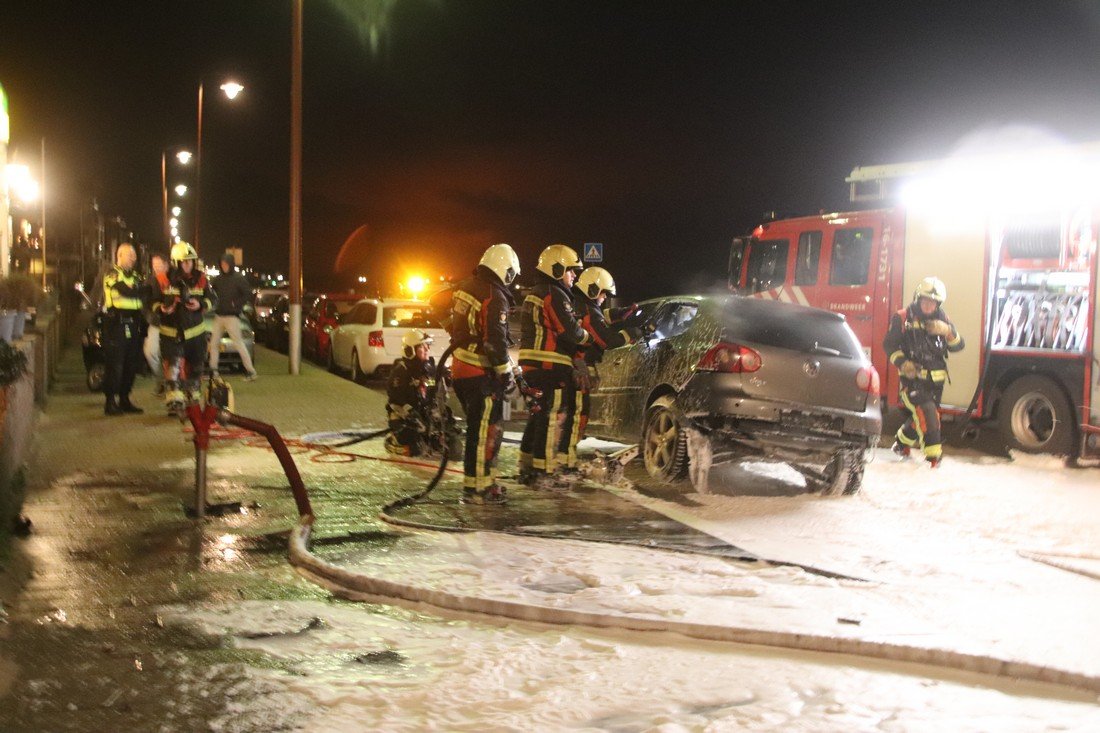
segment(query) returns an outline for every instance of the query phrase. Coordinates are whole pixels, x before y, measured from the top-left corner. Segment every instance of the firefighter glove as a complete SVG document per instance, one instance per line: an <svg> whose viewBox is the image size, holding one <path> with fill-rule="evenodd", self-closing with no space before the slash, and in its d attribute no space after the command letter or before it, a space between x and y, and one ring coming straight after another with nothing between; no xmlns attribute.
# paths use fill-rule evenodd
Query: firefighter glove
<svg viewBox="0 0 1100 733"><path fill-rule="evenodd" d="M899 373L904 377L908 379L913 379L917 377L921 367L916 362L909 360L904 360L899 366Z"/></svg>
<svg viewBox="0 0 1100 733"><path fill-rule="evenodd" d="M506 394L513 392L516 386L514 374L510 370L498 374L499 384L501 391Z"/></svg>
<svg viewBox="0 0 1100 733"><path fill-rule="evenodd" d="M951 325L946 321L935 319L925 321L925 331L931 335L936 336L951 337L953 329Z"/></svg>
<svg viewBox="0 0 1100 733"><path fill-rule="evenodd" d="M573 366L573 370L574 382L577 388L581 390L588 390L590 387L587 364L583 358L576 357L572 360Z"/></svg>

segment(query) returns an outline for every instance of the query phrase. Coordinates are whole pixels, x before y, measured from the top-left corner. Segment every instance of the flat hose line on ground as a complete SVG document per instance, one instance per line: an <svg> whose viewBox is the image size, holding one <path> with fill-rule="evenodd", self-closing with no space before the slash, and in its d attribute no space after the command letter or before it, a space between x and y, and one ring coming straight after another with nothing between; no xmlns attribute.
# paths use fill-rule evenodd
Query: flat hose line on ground
<svg viewBox="0 0 1100 733"><path fill-rule="evenodd" d="M820 634L757 629L632 616L610 613L588 612L473 596L420 587L346 571L316 557L308 550L313 518L305 516L290 534L289 561L305 576L326 587L356 592L377 599L396 599L450 611L507 618L525 622L650 632L674 633L697 640L738 643L803 651L853 655L891 661L921 664L1012 679L1063 685L1100 693L1100 677L1026 662L1000 659L986 655L902 644Z"/></svg>

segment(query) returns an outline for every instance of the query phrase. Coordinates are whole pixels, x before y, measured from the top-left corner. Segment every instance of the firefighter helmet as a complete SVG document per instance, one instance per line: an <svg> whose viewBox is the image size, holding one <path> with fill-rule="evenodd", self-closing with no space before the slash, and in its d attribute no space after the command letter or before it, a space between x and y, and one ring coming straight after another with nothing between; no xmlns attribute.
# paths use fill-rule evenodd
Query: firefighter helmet
<svg viewBox="0 0 1100 733"><path fill-rule="evenodd" d="M434 340L432 336L426 332L418 329L407 331L402 340L404 357L412 359L415 355L415 351L416 347L422 345L431 346Z"/></svg>
<svg viewBox="0 0 1100 733"><path fill-rule="evenodd" d="M555 279L561 279L565 274L567 270L581 270L583 266L576 251L564 244L554 244L545 248L540 255L535 269Z"/></svg>
<svg viewBox="0 0 1100 733"><path fill-rule="evenodd" d="M588 298L593 299L597 298L601 292L606 292L610 295L615 295L616 291L615 283L611 275L606 269L599 267L591 267L584 270L578 278L576 285Z"/></svg>
<svg viewBox="0 0 1100 733"><path fill-rule="evenodd" d="M170 257L173 263L178 263L185 260L197 260L198 256L196 251L192 245L184 241L180 241L172 246Z"/></svg>
<svg viewBox="0 0 1100 733"><path fill-rule="evenodd" d="M510 285L520 273L520 263L518 257L510 245L503 243L490 246L484 253L478 265L485 267L495 274L506 285Z"/></svg>
<svg viewBox="0 0 1100 733"><path fill-rule="evenodd" d="M929 276L920 281L915 291L913 300L916 301L922 298L928 298L941 305L945 302L947 293L945 285L939 278Z"/></svg>

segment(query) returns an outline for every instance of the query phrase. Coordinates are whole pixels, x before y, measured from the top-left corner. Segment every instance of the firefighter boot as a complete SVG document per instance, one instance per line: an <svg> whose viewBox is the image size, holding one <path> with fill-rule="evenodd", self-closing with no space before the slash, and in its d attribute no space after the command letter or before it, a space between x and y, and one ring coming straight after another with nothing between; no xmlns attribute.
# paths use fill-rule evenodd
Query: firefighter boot
<svg viewBox="0 0 1100 733"><path fill-rule="evenodd" d="M910 447L905 445L896 439L892 446L892 451L901 459L907 459L911 456L911 451Z"/></svg>

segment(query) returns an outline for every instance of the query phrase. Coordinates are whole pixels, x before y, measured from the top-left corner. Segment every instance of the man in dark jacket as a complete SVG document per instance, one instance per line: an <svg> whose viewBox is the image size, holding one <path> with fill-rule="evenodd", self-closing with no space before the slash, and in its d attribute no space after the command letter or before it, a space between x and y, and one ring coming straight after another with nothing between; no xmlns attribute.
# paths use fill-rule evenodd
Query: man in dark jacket
<svg viewBox="0 0 1100 733"><path fill-rule="evenodd" d="M577 471L576 445L584 436L590 412L590 392L598 387L598 365L603 357L604 351L633 343L641 337L641 330L628 320L637 307L601 310L607 298L616 294L615 283L610 273L602 267L589 267L581 273L572 289L576 316L592 340L576 355L583 359L584 367L576 363L575 380L574 410L567 416L558 448L557 460L566 474Z"/></svg>
<svg viewBox="0 0 1100 733"><path fill-rule="evenodd" d="M561 443L565 425L574 410L575 371L574 359L579 350L591 342L591 335L579 324L570 290L583 267L576 251L563 244L554 244L542 250L536 267L538 282L523 302L521 317L521 346L519 354L520 366L530 387L540 391L539 408L531 410L522 438L519 464L521 481L535 487L549 487L555 484L556 453ZM585 369L582 359L578 368Z"/></svg>
<svg viewBox="0 0 1100 733"><path fill-rule="evenodd" d="M466 503L501 504L506 501L505 490L496 480L496 462L502 441L503 403L505 393L514 389L513 366L508 355L508 316L513 300L507 288L521 272L518 257L508 244L495 244L485 251L473 275L460 283L453 292L451 316L448 326L454 347L452 375L456 394L465 411L467 426L464 460L464 487L462 501Z"/></svg>
<svg viewBox="0 0 1100 733"><path fill-rule="evenodd" d="M230 253L226 253L221 256L219 264L221 273L210 282L217 297L217 305L211 331L209 350L210 354L209 361L212 371L218 373L221 340L224 333L228 333L239 355L246 372L246 381L252 381L258 376L242 336L240 317L245 306L251 303L252 289L247 280L236 268L234 256Z"/></svg>
<svg viewBox="0 0 1100 733"><path fill-rule="evenodd" d="M919 283L912 304L893 315L883 346L891 363L899 369L900 401L910 415L897 433L892 450L902 458L908 458L913 448L921 449L933 469L942 461L942 440L939 407L947 375L946 354L961 351L964 347L963 339L942 309L946 296L946 286L937 277L926 277Z"/></svg>

